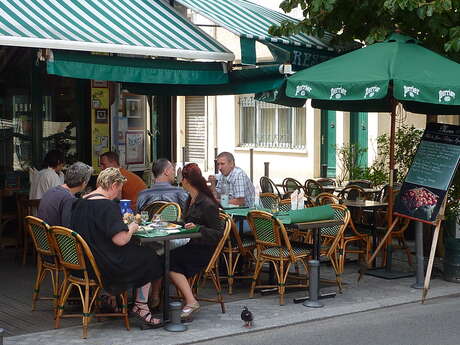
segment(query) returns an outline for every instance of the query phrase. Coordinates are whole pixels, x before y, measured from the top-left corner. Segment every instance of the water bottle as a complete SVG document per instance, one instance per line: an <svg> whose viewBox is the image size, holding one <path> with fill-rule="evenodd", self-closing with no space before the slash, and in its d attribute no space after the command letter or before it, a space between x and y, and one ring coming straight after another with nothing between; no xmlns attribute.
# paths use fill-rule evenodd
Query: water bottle
<svg viewBox="0 0 460 345"><path fill-rule="evenodd" d="M134 216L133 211L130 206L131 200L126 199L122 199L121 201L120 199L120 208L121 214L123 217L128 213Z"/></svg>
<svg viewBox="0 0 460 345"><path fill-rule="evenodd" d="M254 206L256 210L260 208L261 208L260 201L260 188L261 187L257 186L255 188L255 193Z"/></svg>

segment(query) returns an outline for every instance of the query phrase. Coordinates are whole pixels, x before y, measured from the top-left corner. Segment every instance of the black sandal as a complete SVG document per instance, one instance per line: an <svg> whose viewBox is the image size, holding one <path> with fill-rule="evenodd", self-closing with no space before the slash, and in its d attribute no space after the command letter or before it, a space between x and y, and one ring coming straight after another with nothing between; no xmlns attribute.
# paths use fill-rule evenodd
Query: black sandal
<svg viewBox="0 0 460 345"><path fill-rule="evenodd" d="M146 326L150 329L154 329L159 328L164 326L164 324L162 320L154 317L153 316L148 308L148 303L146 302L135 301L133 308L132 313L137 319L143 322L143 326ZM139 305L145 305L146 309L140 307ZM143 311L147 314L143 315L139 312ZM151 322L154 320L159 320L158 324L157 322Z"/></svg>

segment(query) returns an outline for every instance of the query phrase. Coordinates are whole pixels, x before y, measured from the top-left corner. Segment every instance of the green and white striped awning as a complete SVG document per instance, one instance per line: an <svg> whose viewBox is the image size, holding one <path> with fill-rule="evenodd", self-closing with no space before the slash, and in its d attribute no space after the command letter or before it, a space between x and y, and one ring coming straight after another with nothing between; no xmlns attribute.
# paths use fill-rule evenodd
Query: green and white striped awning
<svg viewBox="0 0 460 345"><path fill-rule="evenodd" d="M332 47L318 38L301 33L289 36L276 37L268 34L268 30L270 26L278 24L286 20L295 22L299 21L284 14L244 0L177 0L175 1L207 18L213 22L225 28L240 37L273 43L330 51L335 51Z"/></svg>
<svg viewBox="0 0 460 345"><path fill-rule="evenodd" d="M161 0L14 0L0 0L0 45L102 52L193 59L206 59L220 61L231 61L235 58L232 53Z"/></svg>

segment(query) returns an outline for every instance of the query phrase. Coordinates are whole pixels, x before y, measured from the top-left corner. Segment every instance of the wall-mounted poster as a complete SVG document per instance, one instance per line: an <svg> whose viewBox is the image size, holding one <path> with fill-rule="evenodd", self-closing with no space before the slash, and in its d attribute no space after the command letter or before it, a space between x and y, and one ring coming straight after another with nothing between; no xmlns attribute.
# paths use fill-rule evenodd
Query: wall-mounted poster
<svg viewBox="0 0 460 345"><path fill-rule="evenodd" d="M459 163L460 155L460 126L437 123L429 123L423 135L415 156L414 160L406 177L397 198L395 206L395 213L398 215L427 223L433 224L435 221Z"/></svg>
<svg viewBox="0 0 460 345"><path fill-rule="evenodd" d="M144 164L144 159L145 155L144 151L145 145L144 140L145 142L144 134L146 133L142 130L130 130L126 132L126 164Z"/></svg>
<svg viewBox="0 0 460 345"><path fill-rule="evenodd" d="M98 123L107 123L108 119L108 109L95 109L95 122Z"/></svg>
<svg viewBox="0 0 460 345"><path fill-rule="evenodd" d="M141 118L143 114L142 100L138 98L127 98L126 100L126 104L125 108L126 112L126 116L129 118Z"/></svg>

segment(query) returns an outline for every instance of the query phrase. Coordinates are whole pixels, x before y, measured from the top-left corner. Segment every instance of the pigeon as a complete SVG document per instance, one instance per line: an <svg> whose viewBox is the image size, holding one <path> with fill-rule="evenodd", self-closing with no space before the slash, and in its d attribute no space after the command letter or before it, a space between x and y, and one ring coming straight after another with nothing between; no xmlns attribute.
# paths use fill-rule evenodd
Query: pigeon
<svg viewBox="0 0 460 345"><path fill-rule="evenodd" d="M246 306L244 306L241 315L241 319L245 322L244 327L249 328L251 328L253 324L253 315L251 311L250 312Z"/></svg>

